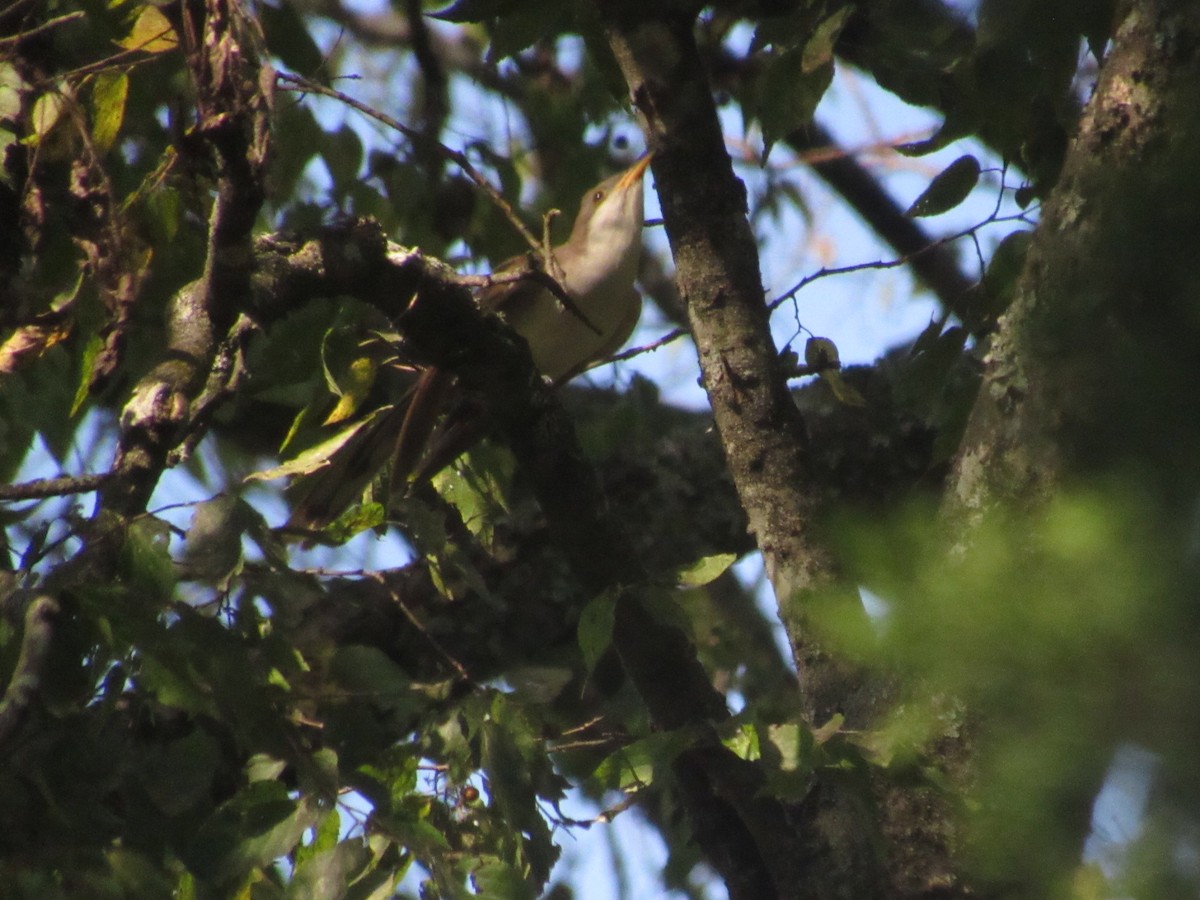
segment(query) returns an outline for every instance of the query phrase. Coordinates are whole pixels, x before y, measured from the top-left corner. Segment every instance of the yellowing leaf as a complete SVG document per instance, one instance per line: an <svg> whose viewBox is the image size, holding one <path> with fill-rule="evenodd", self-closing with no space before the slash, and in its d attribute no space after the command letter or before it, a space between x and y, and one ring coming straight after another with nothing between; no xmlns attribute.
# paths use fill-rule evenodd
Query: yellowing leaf
<svg viewBox="0 0 1200 900"><path fill-rule="evenodd" d="M830 339L822 337L813 337L806 340L805 353L805 363L813 369L820 370L828 368L836 368L840 366L840 358L836 345Z"/></svg>
<svg viewBox="0 0 1200 900"><path fill-rule="evenodd" d="M802 70L806 73L814 72L821 67L832 63L834 44L852 11L852 7L847 5L822 21L813 32L811 37L804 47Z"/></svg>
<svg viewBox="0 0 1200 900"><path fill-rule="evenodd" d="M11 63L0 63L0 119L9 120L14 120L18 117L21 107L21 93L27 86L17 70Z"/></svg>
<svg viewBox="0 0 1200 900"><path fill-rule="evenodd" d="M845 716L840 713L835 713L828 721L813 732L813 739L819 745L825 743L842 731L845 720Z"/></svg>
<svg viewBox="0 0 1200 900"><path fill-rule="evenodd" d="M114 143L122 125L129 83L128 76L123 72L106 71L100 73L93 83L91 97L93 125L93 140L98 152L103 153L110 149Z"/></svg>
<svg viewBox="0 0 1200 900"><path fill-rule="evenodd" d="M378 411L373 415L358 421L340 432L281 465L247 475L244 481L267 481L286 476L310 474L329 465L332 457L352 438L378 415Z"/></svg>
<svg viewBox="0 0 1200 900"><path fill-rule="evenodd" d="M127 37L117 42L122 47L128 50L138 50L153 54L175 49L178 44L178 39L169 21L161 11L153 6L146 6L142 10Z"/></svg>
<svg viewBox="0 0 1200 900"><path fill-rule="evenodd" d="M861 393L845 381L840 372L841 363L837 347L830 339L821 337L813 337L806 342L805 353L805 360L810 372L815 372L827 383L837 400L846 405L859 407L865 406L866 402Z"/></svg>
<svg viewBox="0 0 1200 900"><path fill-rule="evenodd" d="M349 418L355 413L373 385L377 368L377 362L370 357L364 356L352 361L339 384L341 391L338 402L323 424L328 425L336 424Z"/></svg>
<svg viewBox="0 0 1200 900"><path fill-rule="evenodd" d="M60 118L66 104L66 98L56 91L50 91L38 97L31 111L30 121L32 132L27 141L35 144L48 134Z"/></svg>
<svg viewBox="0 0 1200 900"><path fill-rule="evenodd" d="M710 583L726 571L737 559L736 554L717 554L699 559L693 563L678 570L675 579L676 583L682 586L693 587L699 587Z"/></svg>

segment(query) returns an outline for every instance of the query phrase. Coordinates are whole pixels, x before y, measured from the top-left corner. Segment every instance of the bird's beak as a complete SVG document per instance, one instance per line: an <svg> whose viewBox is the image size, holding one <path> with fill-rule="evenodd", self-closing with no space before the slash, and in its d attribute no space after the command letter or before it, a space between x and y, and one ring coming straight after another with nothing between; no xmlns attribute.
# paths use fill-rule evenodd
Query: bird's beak
<svg viewBox="0 0 1200 900"><path fill-rule="evenodd" d="M653 157L653 153L649 152L640 159L622 175L616 186L618 190L626 190L638 182L644 175Z"/></svg>

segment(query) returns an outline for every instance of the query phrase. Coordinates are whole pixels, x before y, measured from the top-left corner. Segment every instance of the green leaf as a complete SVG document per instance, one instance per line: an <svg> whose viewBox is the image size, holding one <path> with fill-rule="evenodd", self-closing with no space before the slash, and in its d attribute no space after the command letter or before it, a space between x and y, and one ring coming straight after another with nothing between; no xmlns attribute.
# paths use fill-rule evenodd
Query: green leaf
<svg viewBox="0 0 1200 900"><path fill-rule="evenodd" d="M362 840L351 839L307 856L298 866L288 886L287 897L294 898L337 898L344 896L346 886L360 873L370 860L371 852Z"/></svg>
<svg viewBox="0 0 1200 900"><path fill-rule="evenodd" d="M812 730L805 723L787 723L767 726L759 730L761 756L767 768L767 786L774 795L787 801L799 801L808 793L811 778L817 759L817 750Z"/></svg>
<svg viewBox="0 0 1200 900"><path fill-rule="evenodd" d="M967 96L957 98L957 103L945 109L945 117L941 125L933 135L927 139L895 145L893 149L899 154L909 157L919 157L941 150L958 140L974 133L980 126L980 103L973 94L968 92Z"/></svg>
<svg viewBox="0 0 1200 900"><path fill-rule="evenodd" d="M834 70L832 61L824 62L811 69L806 69L806 50L794 49L775 55L767 61L759 78L755 108L756 117L762 126L764 139L764 159L774 143L811 121L815 109L832 81Z"/></svg>
<svg viewBox="0 0 1200 900"><path fill-rule="evenodd" d="M759 730L756 726L750 723L742 723L732 735L722 738L722 744L733 752L741 759L752 762L758 760L761 755L760 737Z"/></svg>
<svg viewBox="0 0 1200 900"><path fill-rule="evenodd" d="M273 143L273 153L269 176L273 197L292 197L297 193L305 170L324 142L324 132L308 106L299 104L279 104L276 112L275 133L288 136L286 140L278 140Z"/></svg>
<svg viewBox="0 0 1200 900"><path fill-rule="evenodd" d="M404 804L411 802L418 783L418 758L410 746L394 746L377 755L372 761L359 767L354 775L363 776L373 783L363 791L381 811L401 810Z"/></svg>
<svg viewBox="0 0 1200 900"><path fill-rule="evenodd" d="M184 813L210 794L213 778L220 760L220 751L215 739L202 730L196 730L190 735L173 742L160 749L153 747L137 767L137 776L141 786L161 812L169 817Z"/></svg>
<svg viewBox="0 0 1200 900"><path fill-rule="evenodd" d="M661 623L681 631L690 637L694 634L695 623L680 601L687 594L659 586L651 585L636 589L638 599L649 613Z"/></svg>
<svg viewBox="0 0 1200 900"><path fill-rule="evenodd" d="M492 547L495 527L509 510L506 487L511 481L515 463L510 452L499 443L483 442L474 447L452 465L445 468L431 480L436 491L458 511L464 525L487 547Z"/></svg>
<svg viewBox="0 0 1200 900"><path fill-rule="evenodd" d="M298 801L289 798L286 786L277 781L260 781L246 787L205 821L183 854L184 860L193 871L205 873L209 881L228 886L240 882L252 870L269 864L290 852L299 842L303 834L318 818L317 802L309 797Z"/></svg>
<svg viewBox="0 0 1200 900"><path fill-rule="evenodd" d="M322 816L315 829L312 841L308 844L297 849L295 856L297 867L318 854L331 850L337 846L341 828L341 817L336 808L332 808Z"/></svg>
<svg viewBox="0 0 1200 900"><path fill-rule="evenodd" d="M183 199L178 190L169 186L163 186L151 191L145 198L144 207L151 233L156 243L170 244L177 234L186 211Z"/></svg>
<svg viewBox="0 0 1200 900"><path fill-rule="evenodd" d="M686 730L674 730L651 734L630 744L611 754L596 768L591 777L600 789L628 791L648 786L653 783L657 770L664 769L683 751L694 743L693 736Z"/></svg>
<svg viewBox="0 0 1200 900"><path fill-rule="evenodd" d="M143 602L150 604L164 601L170 597L175 585L175 568L169 551L170 525L164 521L148 515L137 519L130 524L126 532L120 558L120 576L129 586L131 594Z"/></svg>
<svg viewBox="0 0 1200 900"><path fill-rule="evenodd" d="M514 4L513 0L456 0L450 6L436 12L428 14L431 18L458 24L478 23L501 15L511 9Z"/></svg>
<svg viewBox="0 0 1200 900"><path fill-rule="evenodd" d="M1015 296L1017 280L1024 268L1025 259L1033 232L1026 230L1018 230L1007 235L994 250L982 280L983 304L985 308L982 312L992 319L996 318L1008 308Z"/></svg>
<svg viewBox="0 0 1200 900"><path fill-rule="evenodd" d="M927 188L907 210L906 215L916 217L939 215L957 206L967 197L977 184L980 174L980 165L975 156L967 154L957 159L935 177Z"/></svg>
<svg viewBox="0 0 1200 900"><path fill-rule="evenodd" d="M492 802L510 829L525 835L520 843L521 855L529 865L531 877L540 885L547 879L557 852L550 837L550 831L538 807L538 795L557 800L562 794L562 780L555 775L533 729L520 707L500 693L493 698L491 715L483 721L481 728L481 761Z"/></svg>
<svg viewBox="0 0 1200 900"><path fill-rule="evenodd" d="M846 5L833 14L824 19L813 31L804 47L802 69L806 72L814 72L821 68L832 65L836 40L853 10L852 6Z"/></svg>
<svg viewBox="0 0 1200 900"><path fill-rule="evenodd" d="M185 539L182 559L187 568L187 578L215 582L224 580L239 567L242 559L242 536L254 513L242 499L236 496L220 495L196 506Z"/></svg>
<svg viewBox="0 0 1200 900"><path fill-rule="evenodd" d="M571 28L572 22L571 4L565 3L548 4L529 0L523 0L518 4L511 4L514 8L497 17L491 27L491 41L486 59L492 64L513 56L530 47L542 39L554 37Z"/></svg>
<svg viewBox="0 0 1200 900"><path fill-rule="evenodd" d="M333 182L333 192L340 197L357 181L364 157L364 152L361 139L352 127L344 125L336 131L325 133L322 140L321 154Z"/></svg>
<svg viewBox="0 0 1200 900"><path fill-rule="evenodd" d="M495 900L534 900L541 895L541 891L534 888L518 869L511 864L497 857L488 855L470 862L470 877L479 896Z"/></svg>
<svg viewBox="0 0 1200 900"><path fill-rule="evenodd" d="M93 82L91 96L93 141L99 153L105 153L112 147L120 131L124 116L129 84L128 76L124 72L108 70L99 73Z"/></svg>
<svg viewBox="0 0 1200 900"><path fill-rule="evenodd" d="M699 587L710 583L724 573L737 559L737 554L716 554L698 560L677 570L674 579L675 583L684 587Z"/></svg>
<svg viewBox="0 0 1200 900"><path fill-rule="evenodd" d="M251 783L258 781L265 781L277 779L287 766L286 762L266 754L260 753L250 757L245 766L245 776L247 781Z"/></svg>
<svg viewBox="0 0 1200 900"><path fill-rule="evenodd" d="M165 707L182 710L190 713L215 717L219 716L217 705L207 685L199 683L194 674L179 664L170 665L153 657L146 657L140 661L138 683L149 691L158 703Z"/></svg>
<svg viewBox="0 0 1200 900"><path fill-rule="evenodd" d="M774 16L765 16L757 25L749 47L751 53L756 54L769 46L779 50L785 50L802 48L807 38L816 27L821 10L807 3L798 3L787 14Z"/></svg>
<svg viewBox="0 0 1200 900"><path fill-rule="evenodd" d="M321 79L324 74L325 56L315 42L293 2L284 2L279 4L263 3L255 7L262 20L263 31L269 48L287 68L310 77Z"/></svg>
<svg viewBox="0 0 1200 900"><path fill-rule="evenodd" d="M374 501L353 505L322 531L326 538L335 545L343 543L362 532L384 526L387 520L387 513L384 504Z"/></svg>
<svg viewBox="0 0 1200 900"><path fill-rule="evenodd" d="M812 8L802 9L786 17L761 25L754 38L755 43L771 44L773 48L756 87L754 115L762 126L764 142L764 162L775 142L810 122L815 109L831 83L834 72L834 44L852 10L850 6L845 6L814 24Z"/></svg>
<svg viewBox="0 0 1200 900"><path fill-rule="evenodd" d="M90 377L95 360L104 345L104 341L96 332L88 337L81 355L80 370L81 376L78 381L75 394L72 400L69 415L72 419L77 415L87 402L90 395L89 389Z"/></svg>
<svg viewBox="0 0 1200 900"><path fill-rule="evenodd" d="M591 672L600 658L607 650L611 644L614 623L616 595L614 590L606 591L589 602L581 611L577 628L578 640L587 672Z"/></svg>
<svg viewBox="0 0 1200 900"><path fill-rule="evenodd" d="M21 105L21 94L28 86L16 68L11 62L3 61L0 65L0 120L15 122L20 113Z"/></svg>
<svg viewBox="0 0 1200 900"><path fill-rule="evenodd" d="M412 689L413 682L406 672L378 648L364 645L351 645L338 648L331 665L331 673L344 690L349 691L353 702L374 704L382 708L403 711L410 709L419 702Z"/></svg>
<svg viewBox="0 0 1200 900"><path fill-rule="evenodd" d="M573 677L572 671L567 667L526 665L510 669L505 675L505 679L512 687L522 702L537 704L547 703L559 696Z"/></svg>

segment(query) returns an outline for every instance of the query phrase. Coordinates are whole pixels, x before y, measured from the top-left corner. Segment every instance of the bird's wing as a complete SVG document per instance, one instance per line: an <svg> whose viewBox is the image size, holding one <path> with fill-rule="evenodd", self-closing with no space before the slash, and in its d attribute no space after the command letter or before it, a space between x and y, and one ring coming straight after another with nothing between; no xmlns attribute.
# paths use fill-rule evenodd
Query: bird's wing
<svg viewBox="0 0 1200 900"><path fill-rule="evenodd" d="M516 281L507 281L490 285L479 292L478 301L480 308L487 312L519 317L523 311L535 302L544 289L537 281L531 278ZM508 276L533 273L533 268L527 254L508 259L493 270L492 276Z"/></svg>

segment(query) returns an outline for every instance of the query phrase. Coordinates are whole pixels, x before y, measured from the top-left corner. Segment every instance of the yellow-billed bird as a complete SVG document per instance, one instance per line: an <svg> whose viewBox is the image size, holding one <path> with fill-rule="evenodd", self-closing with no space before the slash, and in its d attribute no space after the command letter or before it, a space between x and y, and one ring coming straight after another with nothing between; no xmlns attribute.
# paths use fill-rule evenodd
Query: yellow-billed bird
<svg viewBox="0 0 1200 900"><path fill-rule="evenodd" d="M627 170L607 179L584 194L569 239L552 250L561 286L573 302L570 309L545 285L529 278L492 285L481 292L477 301L484 310L499 315L527 341L539 372L557 384L569 380L593 363L611 356L630 336L640 316L641 298L634 286L641 254L645 173L652 157L648 154ZM465 450L481 435L477 422L463 420L432 449L429 445L435 424L455 383L451 374L432 366L422 372L406 403L398 404L348 441L326 467L293 485L294 505L288 528L316 530L330 523L359 498L363 490L391 455L393 485L405 485L411 476L427 477ZM495 272L508 275L529 267L529 259L523 255L501 265Z"/></svg>

